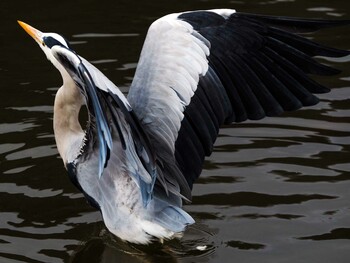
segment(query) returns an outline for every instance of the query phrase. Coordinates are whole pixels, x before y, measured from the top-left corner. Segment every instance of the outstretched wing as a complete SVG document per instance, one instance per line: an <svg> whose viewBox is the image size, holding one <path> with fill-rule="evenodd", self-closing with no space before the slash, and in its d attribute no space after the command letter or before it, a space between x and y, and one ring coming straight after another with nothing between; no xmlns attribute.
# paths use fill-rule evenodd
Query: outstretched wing
<svg viewBox="0 0 350 263"><path fill-rule="evenodd" d="M156 178L156 171L155 156L150 145L149 140L125 97L113 83L91 64L83 58L78 56L73 51L61 46L54 46L51 51L55 57L67 71L81 91L85 98L89 116L89 120L86 132L85 145L81 151L83 161L84 160L97 157L99 161L89 160L98 165L96 180L103 175L104 172L114 174L118 171L109 171L117 166L126 167L126 171L134 180L140 189L144 205L146 206L151 199L153 188ZM120 158L114 158L114 161L120 160L120 163L109 164L108 162L111 155L116 156L120 156ZM73 182L79 185L76 178L73 178Z"/></svg>
<svg viewBox="0 0 350 263"><path fill-rule="evenodd" d="M211 154L220 126L224 123L241 122L248 119L256 120L269 116L276 116L286 111L295 110L301 107L317 104L318 100L312 93L328 93L328 89L313 81L307 74L332 75L339 71L319 63L311 57L318 55L332 57L346 56L349 52L322 46L295 33L303 32L343 24L349 24L349 21L332 21L263 16L240 13L227 9L216 10L190 12L168 15L155 21L149 29L131 88L128 95L128 100L152 141L161 170L157 186L178 189L185 197L190 198L190 189L195 179L200 175L205 155Z"/></svg>

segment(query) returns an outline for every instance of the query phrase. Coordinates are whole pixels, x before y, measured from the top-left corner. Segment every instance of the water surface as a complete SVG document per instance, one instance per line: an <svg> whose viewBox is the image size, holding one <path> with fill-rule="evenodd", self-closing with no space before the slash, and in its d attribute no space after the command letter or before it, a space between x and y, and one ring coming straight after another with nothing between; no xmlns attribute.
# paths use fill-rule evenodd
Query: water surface
<svg viewBox="0 0 350 263"><path fill-rule="evenodd" d="M163 0L135 1L23 1L1 1L0 45L2 52L0 59L1 90L0 115L0 262L347 262L350 255L350 72L350 57L323 61L344 71L335 77L318 77L319 82L332 88L332 92L321 96L322 101L316 106L274 118L223 127L212 155L206 159L203 172L193 190L193 203L184 207L198 222L189 228L182 240L168 242L163 245L135 246L124 243L108 233L101 220L100 214L88 205L82 195L70 183L56 149L52 127L53 100L61 81L58 72L46 60L38 47L17 25L16 20L21 19L44 31L58 32L68 38L77 52L92 62L125 92L130 85L147 28L154 19L172 12L223 7L234 8L244 12L321 18L350 19L350 1L299 0L187 1ZM349 28L342 27L315 33L307 36L325 44L350 50Z"/></svg>

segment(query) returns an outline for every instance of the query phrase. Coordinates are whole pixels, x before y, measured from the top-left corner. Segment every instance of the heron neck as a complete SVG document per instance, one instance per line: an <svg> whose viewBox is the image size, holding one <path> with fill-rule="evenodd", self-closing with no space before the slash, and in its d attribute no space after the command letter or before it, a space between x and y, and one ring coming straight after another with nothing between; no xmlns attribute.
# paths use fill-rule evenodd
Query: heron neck
<svg viewBox="0 0 350 263"><path fill-rule="evenodd" d="M68 163L73 161L77 156L81 147L84 134L83 130L79 122L79 112L83 103L83 97L73 81L66 81L62 87L58 91L55 98L54 109L54 130L57 147L60 155L65 165Z"/></svg>

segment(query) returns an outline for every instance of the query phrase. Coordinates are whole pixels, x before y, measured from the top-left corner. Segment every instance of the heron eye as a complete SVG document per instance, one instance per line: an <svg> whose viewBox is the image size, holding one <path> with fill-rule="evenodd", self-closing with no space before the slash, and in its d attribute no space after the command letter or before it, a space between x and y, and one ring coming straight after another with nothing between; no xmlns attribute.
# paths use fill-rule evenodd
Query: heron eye
<svg viewBox="0 0 350 263"><path fill-rule="evenodd" d="M42 44L45 48L46 45L45 42L43 40Z"/></svg>

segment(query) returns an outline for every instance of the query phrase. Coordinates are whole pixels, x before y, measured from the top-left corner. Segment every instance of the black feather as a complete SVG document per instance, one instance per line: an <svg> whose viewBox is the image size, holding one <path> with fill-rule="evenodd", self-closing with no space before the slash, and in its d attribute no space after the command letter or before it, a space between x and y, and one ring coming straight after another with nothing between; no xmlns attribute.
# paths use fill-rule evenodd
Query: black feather
<svg viewBox="0 0 350 263"><path fill-rule="evenodd" d="M340 71L336 69L323 65L314 60L309 56L306 55L300 51L276 39L270 37L266 37L266 46L273 50L281 56L287 58L290 62L304 71L304 72L313 74L322 75L332 75L340 73Z"/></svg>
<svg viewBox="0 0 350 263"><path fill-rule="evenodd" d="M264 15L239 12L234 14L234 16L243 20L250 19L269 26L274 27L280 28L290 32L299 33L308 32L312 32L316 31L320 29L338 26L348 25L350 24L350 20L335 20L317 19L299 18L295 17L275 16Z"/></svg>
<svg viewBox="0 0 350 263"><path fill-rule="evenodd" d="M283 17L277 17L239 13L234 13L227 18L209 11L183 13L177 18L188 22L197 31L193 35L203 42L206 46L210 47L209 70L206 75L200 77L197 89L185 111L184 115L175 145L175 156L178 166L185 177L190 187L201 172L201 167L203 160L203 154L208 155L212 150L212 145L215 141L219 126L224 123L239 122L249 119L260 119L266 116L276 116L285 111L296 110L303 106L314 105L319 101L312 93L324 93L330 90L310 78L307 74L332 75L340 72L335 69L324 65L313 59L314 56L321 56L338 57L350 54L350 52L324 46L298 35L303 32L309 32L328 27L350 24L348 20L337 21Z"/></svg>

